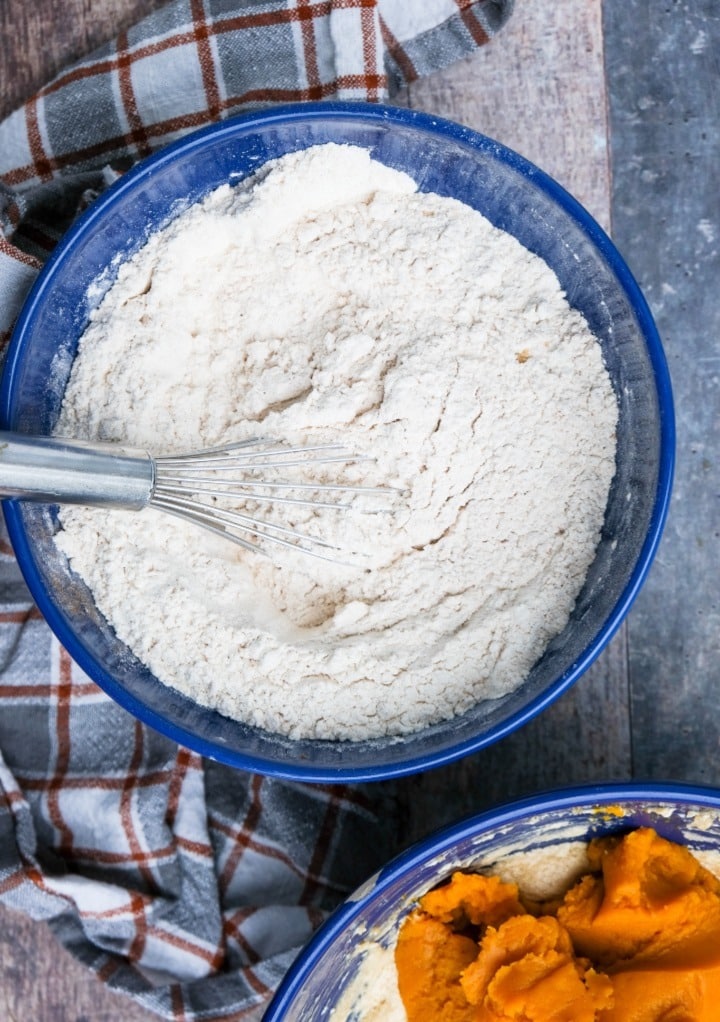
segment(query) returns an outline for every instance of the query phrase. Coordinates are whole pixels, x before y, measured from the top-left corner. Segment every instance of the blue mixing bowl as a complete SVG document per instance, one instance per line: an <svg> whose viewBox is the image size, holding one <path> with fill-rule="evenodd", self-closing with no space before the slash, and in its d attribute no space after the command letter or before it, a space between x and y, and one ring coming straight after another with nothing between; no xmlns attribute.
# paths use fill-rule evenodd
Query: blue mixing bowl
<svg viewBox="0 0 720 1022"><path fill-rule="evenodd" d="M279 107L219 124L187 137L139 164L98 199L65 237L42 272L24 308L11 341L0 393L2 427L26 433L50 433L55 425L76 348L91 311L114 280L118 266L177 211L223 183L239 181L269 160L318 143L337 142L366 147L378 160L412 175L420 189L458 198L478 210L552 266L571 304L582 312L601 343L619 404L617 471L608 503L602 540L570 621L517 690L501 699L481 702L463 715L407 737L348 742L288 739L223 717L158 682L117 637L95 607L91 594L55 547L56 509L18 502L5 503L8 530L22 571L42 614L73 658L113 699L150 726L202 754L245 769L311 781L382 778L411 773L454 760L502 737L536 715L581 676L616 631L642 584L660 538L670 493L674 450L672 392L662 348L647 305L620 255L593 219L554 181L515 153L470 130L418 112L371 105L326 103Z"/></svg>
<svg viewBox="0 0 720 1022"><path fill-rule="evenodd" d="M720 866L720 792L714 789L673 785L607 785L563 790L520 801L468 819L435 834L408 850L373 877L328 919L293 964L263 1018L263 1022L324 1022L356 976L367 953L367 941L392 949L397 931L418 898L457 870L504 872L512 879L522 857L531 856L530 869L552 852L553 887L567 888L583 871L583 848L591 838L624 832L640 826L651 826L665 838L688 846L700 857L710 853L709 869ZM344 1011L335 1022L358 1017Z"/></svg>

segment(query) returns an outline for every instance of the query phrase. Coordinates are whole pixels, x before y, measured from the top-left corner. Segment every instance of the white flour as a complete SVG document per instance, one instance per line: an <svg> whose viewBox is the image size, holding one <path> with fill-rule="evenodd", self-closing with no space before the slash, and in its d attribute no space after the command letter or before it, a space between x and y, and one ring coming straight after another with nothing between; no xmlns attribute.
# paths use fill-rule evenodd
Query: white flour
<svg viewBox="0 0 720 1022"><path fill-rule="evenodd" d="M120 636L163 682L226 714L290 736L350 739L411 732L515 688L566 621L594 554L614 468L616 404L599 346L579 314L570 309L549 267L471 209L455 201L417 192L411 179L376 163L355 147L324 146L282 158L252 189L221 188L158 234L123 268L83 336L56 433L126 441L161 455L260 434L294 442L337 441L378 459L356 478L404 488L393 515L320 512L307 526L344 548L367 553L370 572L289 553L272 562L157 512L64 509L58 542L92 590L98 606Z"/></svg>

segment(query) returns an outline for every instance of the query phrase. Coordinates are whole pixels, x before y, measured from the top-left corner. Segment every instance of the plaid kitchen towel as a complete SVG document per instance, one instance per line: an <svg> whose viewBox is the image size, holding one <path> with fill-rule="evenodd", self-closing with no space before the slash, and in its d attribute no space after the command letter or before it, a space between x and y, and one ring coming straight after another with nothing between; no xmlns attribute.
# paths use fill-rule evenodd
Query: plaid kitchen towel
<svg viewBox="0 0 720 1022"><path fill-rule="evenodd" d="M162 1017L181 1020L258 1018L290 961L328 911L390 854L390 829L382 814L386 787L299 785L241 773L203 759L143 726L109 700L72 662L33 607L4 534L0 536L0 901L49 923L64 944L111 986L129 994ZM0 341L6 341L23 300L44 259L77 212L132 163L192 129L237 112L280 101L343 99L376 101L390 96L403 84L450 63L488 40L509 16L513 0L177 0L149 16L102 49L61 74L0 125Z"/></svg>

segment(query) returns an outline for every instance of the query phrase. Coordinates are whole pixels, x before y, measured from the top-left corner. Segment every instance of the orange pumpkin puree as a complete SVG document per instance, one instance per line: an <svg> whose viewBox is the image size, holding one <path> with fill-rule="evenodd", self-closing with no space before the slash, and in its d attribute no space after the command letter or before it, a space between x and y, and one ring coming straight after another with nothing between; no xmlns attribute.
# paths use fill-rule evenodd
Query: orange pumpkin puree
<svg viewBox="0 0 720 1022"><path fill-rule="evenodd" d="M540 905L524 903L516 885L495 877L456 872L446 884L426 894L401 927L395 951L398 985L409 1022L716 1022L720 1017L720 882L683 847L663 839L651 828L641 828L624 836L593 840L587 849L592 872L579 880L559 902Z"/></svg>

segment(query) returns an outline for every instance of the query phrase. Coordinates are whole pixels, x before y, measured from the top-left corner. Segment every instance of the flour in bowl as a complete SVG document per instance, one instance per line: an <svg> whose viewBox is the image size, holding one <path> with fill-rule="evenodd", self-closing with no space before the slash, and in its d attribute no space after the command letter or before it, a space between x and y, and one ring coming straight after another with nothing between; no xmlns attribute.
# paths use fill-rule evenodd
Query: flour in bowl
<svg viewBox="0 0 720 1022"><path fill-rule="evenodd" d="M473 210L455 200L418 192L410 177L379 164L357 147L326 145L285 156L241 187L223 186L157 233L120 271L81 339L56 432L68 436L118 440L161 454L198 449L260 434L296 444L334 442L375 459L352 468L356 481L398 487L392 514L283 509L272 516L321 535L344 550L362 553L364 565L334 564L289 551L266 559L149 508L140 513L64 508L57 540L116 632L162 682L227 715L294 738L361 739L412 732L514 689L567 621L595 552L614 469L617 405L599 345L545 263Z"/></svg>

